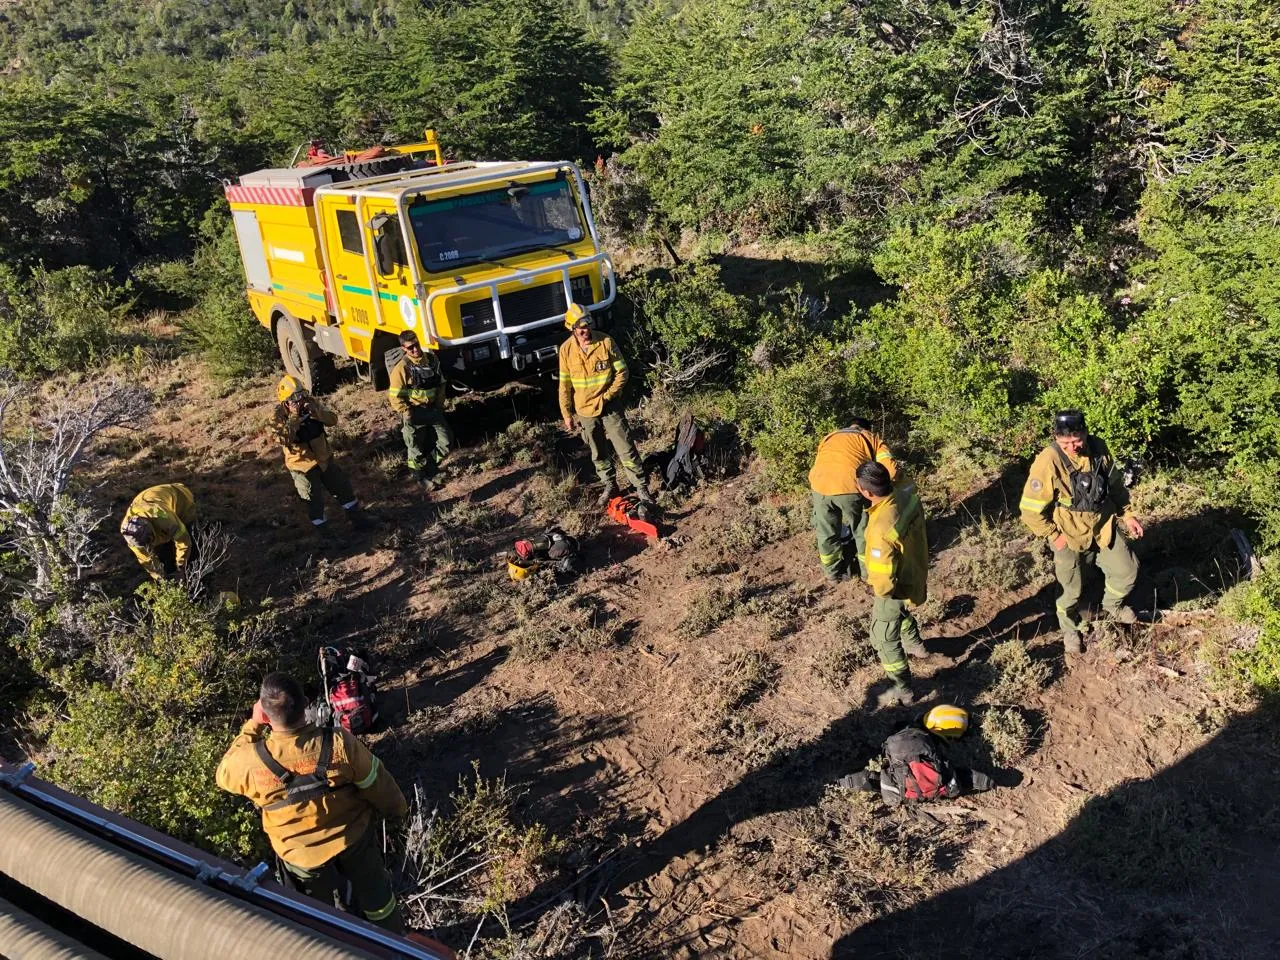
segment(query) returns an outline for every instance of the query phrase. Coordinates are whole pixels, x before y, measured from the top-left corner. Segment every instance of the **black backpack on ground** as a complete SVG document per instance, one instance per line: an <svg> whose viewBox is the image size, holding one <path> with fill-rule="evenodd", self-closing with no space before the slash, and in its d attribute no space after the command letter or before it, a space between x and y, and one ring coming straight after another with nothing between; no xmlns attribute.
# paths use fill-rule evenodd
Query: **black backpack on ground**
<svg viewBox="0 0 1280 960"><path fill-rule="evenodd" d="M932 734L917 727L908 727L889 737L883 744L883 766L879 777L881 794L889 806L952 798L960 795L961 789L954 769L942 755L939 742Z"/></svg>
<svg viewBox="0 0 1280 960"><path fill-rule="evenodd" d="M705 459L706 439L705 433L689 411L685 410L682 415L676 433L674 450L663 471L664 485L668 488L696 485L704 479L703 463Z"/></svg>

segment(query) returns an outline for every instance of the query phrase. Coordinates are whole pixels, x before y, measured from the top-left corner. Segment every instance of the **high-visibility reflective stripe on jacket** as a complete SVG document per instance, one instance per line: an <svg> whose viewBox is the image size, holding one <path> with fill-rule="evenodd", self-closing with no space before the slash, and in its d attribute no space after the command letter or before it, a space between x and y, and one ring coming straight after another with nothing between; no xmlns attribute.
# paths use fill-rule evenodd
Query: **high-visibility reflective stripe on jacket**
<svg viewBox="0 0 1280 960"><path fill-rule="evenodd" d="M868 582L876 595L923 604L927 598L928 549L924 512L913 483L901 475L892 494L870 507L868 513L865 562L868 574Z"/></svg>
<svg viewBox="0 0 1280 960"><path fill-rule="evenodd" d="M583 351L572 336L562 344L559 353L559 398L561 413L566 418L574 414L590 417L600 416L606 403L621 393L628 378L627 365L610 336L594 332L588 349Z"/></svg>
<svg viewBox="0 0 1280 960"><path fill-rule="evenodd" d="M820 442L812 469L809 474L810 489L823 496L839 496L858 492L855 477L857 469L866 462L874 460L885 466L893 480L897 476L897 466L891 453L877 434L858 427L851 427L830 433Z"/></svg>
<svg viewBox="0 0 1280 960"><path fill-rule="evenodd" d="M141 564L154 579L163 576L163 567L155 555L156 548L168 543L174 543L176 563L182 567L186 562L191 545L189 527L195 520L197 514L193 494L185 485L174 483L154 486L143 491L136 496L125 513L120 529L133 517L146 518L154 532L154 538L149 545L142 547L128 545Z"/></svg>
<svg viewBox="0 0 1280 960"><path fill-rule="evenodd" d="M1021 519L1034 534L1052 541L1062 534L1066 540L1066 547L1074 551L1110 546L1115 534L1115 518L1125 514L1129 501L1122 475L1103 440L1089 436L1082 457L1067 457L1078 470L1091 471L1096 461L1108 478L1108 496L1100 513L1068 510L1072 500L1070 474L1054 442L1042 450L1033 463L1023 490L1020 508Z"/></svg>
<svg viewBox="0 0 1280 960"><path fill-rule="evenodd" d="M378 759L350 732L340 729L335 731L327 780L334 789L299 804L262 810L263 827L276 853L289 864L305 869L315 869L358 841L369 826L375 812L387 817L401 817L407 813L407 803L398 785ZM295 731L274 731L252 719L246 722L217 767L216 782L220 789L249 798L260 809L285 798L286 789L255 754L254 742L263 739L271 756L285 769L303 775L314 772L322 745L323 730L310 723Z"/></svg>
<svg viewBox="0 0 1280 960"><path fill-rule="evenodd" d="M443 380L439 380L437 385L428 389L413 387L414 378L412 374L416 367L438 376L439 372L438 359L431 353L424 350L422 362L415 362L406 354L391 372L388 397L392 409L402 414L407 412L411 406L429 406L442 407L445 399L445 390Z"/></svg>
<svg viewBox="0 0 1280 960"><path fill-rule="evenodd" d="M297 440L297 431L302 425L302 419L290 412L286 404L280 402L275 409L271 426L272 435L282 448L286 469L305 473L316 466L323 467L327 465L332 456L332 450L326 435L322 434L305 443ZM311 417L327 428L337 424L337 416L312 397L306 398Z"/></svg>

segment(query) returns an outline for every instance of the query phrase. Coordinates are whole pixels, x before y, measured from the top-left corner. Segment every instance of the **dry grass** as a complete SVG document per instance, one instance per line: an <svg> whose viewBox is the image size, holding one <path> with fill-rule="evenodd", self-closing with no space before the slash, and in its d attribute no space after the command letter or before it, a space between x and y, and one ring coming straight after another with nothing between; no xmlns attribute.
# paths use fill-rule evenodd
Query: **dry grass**
<svg viewBox="0 0 1280 960"><path fill-rule="evenodd" d="M704 636L738 614L742 601L742 589L740 585L728 586L714 585L696 596L691 600L684 616L675 628L676 635L687 640Z"/></svg>
<svg viewBox="0 0 1280 960"><path fill-rule="evenodd" d="M983 714L979 723L981 735L994 762L1002 766L1014 765L1028 754L1031 741L1031 731L1022 712L1015 707L992 707Z"/></svg>
<svg viewBox="0 0 1280 960"><path fill-rule="evenodd" d="M524 661L536 661L546 659L554 654L565 653L584 655L605 649L616 642L617 629L601 601L589 594L556 600L522 617L522 622L508 635L513 656Z"/></svg>
<svg viewBox="0 0 1280 960"><path fill-rule="evenodd" d="M751 555L762 546L781 540L805 529L807 522L805 511L796 504L785 504L775 505L763 503L751 507L730 523L720 539L721 548L728 556L740 558Z"/></svg>
<svg viewBox="0 0 1280 960"><path fill-rule="evenodd" d="M736 651L724 663L720 673L716 678L713 686L717 710L724 713L740 710L756 700L776 684L780 671L780 665L767 651Z"/></svg>
<svg viewBox="0 0 1280 960"><path fill-rule="evenodd" d="M804 622L807 610L813 605L813 593L788 586L776 586L762 589L745 598L741 606L741 612L753 618L753 623L763 628L764 635L771 640L776 640L800 629Z"/></svg>
<svg viewBox="0 0 1280 960"><path fill-rule="evenodd" d="M985 665L991 675L991 681L982 698L986 702L996 704L1020 704L1038 695L1051 679L1051 669L1047 662L1032 660L1025 644L1020 640L1012 639L997 644L993 649Z"/></svg>
<svg viewBox="0 0 1280 960"><path fill-rule="evenodd" d="M873 649L865 637L865 628L845 612L837 612L828 619L828 627L835 636L833 641L823 646L814 657L812 663L813 673L824 683L836 691L845 690L856 671L876 663L876 657Z"/></svg>
<svg viewBox="0 0 1280 960"><path fill-rule="evenodd" d="M948 581L950 587L957 591L978 593L1015 591L1033 582L1047 578L1052 573L1051 558L1043 545L1028 538L1014 522L997 522L982 514L975 523L965 527L956 546L952 549L953 564Z"/></svg>

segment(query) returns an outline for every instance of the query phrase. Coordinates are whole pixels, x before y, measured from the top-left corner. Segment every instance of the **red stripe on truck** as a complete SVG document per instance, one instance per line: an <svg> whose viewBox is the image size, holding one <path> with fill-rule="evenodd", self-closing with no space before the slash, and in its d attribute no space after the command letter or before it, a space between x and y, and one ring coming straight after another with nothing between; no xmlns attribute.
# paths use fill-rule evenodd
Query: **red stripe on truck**
<svg viewBox="0 0 1280 960"><path fill-rule="evenodd" d="M230 203L294 206L312 206L315 188L230 185L224 188L226 198Z"/></svg>

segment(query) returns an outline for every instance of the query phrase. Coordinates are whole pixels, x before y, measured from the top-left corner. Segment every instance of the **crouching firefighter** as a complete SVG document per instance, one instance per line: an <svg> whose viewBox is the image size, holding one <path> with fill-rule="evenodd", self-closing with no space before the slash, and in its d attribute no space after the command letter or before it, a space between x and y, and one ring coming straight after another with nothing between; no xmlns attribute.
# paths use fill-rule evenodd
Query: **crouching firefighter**
<svg viewBox="0 0 1280 960"><path fill-rule="evenodd" d="M928 551L924 512L913 484L900 474L896 486L882 464L871 461L859 466L856 477L858 489L870 503L865 534L865 563L869 583L875 593L871 629L871 642L892 685L881 701L884 705L912 703L914 699L908 656L924 657L929 655L922 642L916 621L907 610L908 603L918 606L927 600Z"/></svg>
<svg viewBox="0 0 1280 960"><path fill-rule="evenodd" d="M842 526L848 526L853 536L860 577L866 581L867 572L863 564L867 518L865 500L858 490L856 476L858 469L866 462L876 462L885 466L891 480L897 476L897 466L890 451L865 419L853 418L849 427L828 434L820 443L809 476L812 504L812 523L816 534L819 560L828 582L838 583L852 574L846 555L846 544L842 536Z"/></svg>
<svg viewBox="0 0 1280 960"><path fill-rule="evenodd" d="M249 798L261 811L263 827L278 858L282 881L325 903L337 903L350 883L351 908L366 919L394 932L404 932L403 920L377 838L379 817L402 818L409 808L396 781L375 756L348 730L317 726L305 720L306 699L298 682L284 673L270 673L262 682L258 703L217 767L216 783L223 790Z"/></svg>
<svg viewBox="0 0 1280 960"><path fill-rule="evenodd" d="M1103 610L1119 623L1137 623L1136 612L1125 603L1135 584L1140 567L1119 527L1135 539L1144 535L1141 523L1128 512L1129 498L1121 473L1104 442L1088 434L1083 413L1076 409L1056 413L1053 426L1054 440L1034 460L1021 496L1020 511L1023 522L1033 533L1049 541L1053 553L1055 573L1061 592L1056 606L1066 654L1081 652L1079 604L1081 599L1083 567L1087 560L1095 561L1105 577Z"/></svg>
<svg viewBox="0 0 1280 960"><path fill-rule="evenodd" d="M153 580L167 579L183 573L194 548L190 529L198 517L193 493L184 485L176 483L153 486L137 494L127 510L120 526L121 534L140 564Z"/></svg>
<svg viewBox="0 0 1280 960"><path fill-rule="evenodd" d="M406 330L398 336L403 355L390 373L389 404L402 418L402 435L407 449L407 466L413 478L427 490L437 489L439 465L453 447L454 435L444 414L445 386L435 351L423 349L414 331Z"/></svg>

